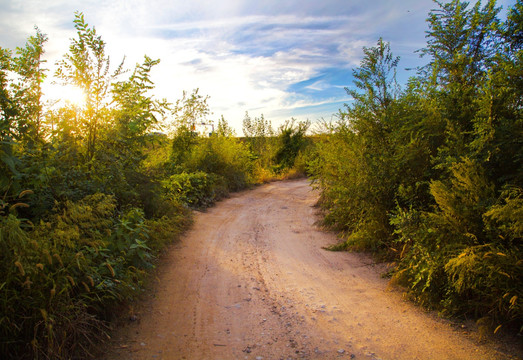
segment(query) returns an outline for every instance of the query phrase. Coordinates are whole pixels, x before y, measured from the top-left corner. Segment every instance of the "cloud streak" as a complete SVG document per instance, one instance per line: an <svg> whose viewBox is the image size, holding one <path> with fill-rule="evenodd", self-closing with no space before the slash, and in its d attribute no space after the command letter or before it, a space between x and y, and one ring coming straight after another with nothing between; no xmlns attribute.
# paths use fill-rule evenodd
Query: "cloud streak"
<svg viewBox="0 0 523 360"><path fill-rule="evenodd" d="M429 10L436 5L430 0L405 0L400 2L387 0L375 0L371 2L326 0L320 2L305 0L268 0L260 2L224 0L217 7L215 1L207 0L184 1L180 0L117 0L102 2L95 0L23 0L0 0L0 46L11 48L22 46L28 36L33 33L32 26L37 25L50 36L46 55L49 67L67 51L69 40L75 33L72 24L74 10L83 11L89 24L94 25L103 38L115 64L126 54L128 67L142 60L144 54L161 59L161 63L153 72L157 95L174 101L181 96L183 90L199 88L201 93L210 95L210 104L216 118L223 114L236 129L240 129L245 111L254 112L253 117L262 113L276 123L293 116L303 119L329 118L348 98L343 88L352 82L351 69L357 66L362 57L362 46L373 46L379 37L391 42L392 51L403 58L399 67L419 66L420 61L414 51L424 46L425 19Z"/></svg>

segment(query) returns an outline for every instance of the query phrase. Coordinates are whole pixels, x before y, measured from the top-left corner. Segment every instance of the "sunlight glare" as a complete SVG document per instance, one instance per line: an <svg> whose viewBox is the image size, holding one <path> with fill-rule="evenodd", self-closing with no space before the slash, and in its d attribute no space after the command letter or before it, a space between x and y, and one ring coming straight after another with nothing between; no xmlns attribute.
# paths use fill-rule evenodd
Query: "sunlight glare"
<svg viewBox="0 0 523 360"><path fill-rule="evenodd" d="M62 104L71 105L78 107L82 107L85 105L86 99L85 93L79 88L75 86L71 85L64 85L54 84L48 87L46 96L49 100L62 102Z"/></svg>

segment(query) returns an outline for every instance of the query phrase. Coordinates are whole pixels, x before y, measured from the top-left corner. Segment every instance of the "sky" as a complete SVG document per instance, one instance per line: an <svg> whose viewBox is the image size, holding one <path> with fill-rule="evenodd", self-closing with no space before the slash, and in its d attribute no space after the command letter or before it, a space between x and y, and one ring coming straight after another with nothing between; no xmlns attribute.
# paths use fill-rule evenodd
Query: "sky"
<svg viewBox="0 0 523 360"><path fill-rule="evenodd" d="M162 61L153 69L152 78L155 83L154 97L164 98L173 103L182 96L182 92L198 88L200 94L209 96L210 120L217 120L222 114L239 135L246 110L252 118L262 114L276 127L288 118L316 121L320 119L331 120L334 114L351 100L344 88L353 86L352 70L358 66L363 56L363 47L374 46L380 37L389 42L394 55L399 56L398 79L401 84L414 74L414 70L407 70L424 64L427 59L420 59L416 51L425 46L426 19L429 11L438 6L431 0L213 0L0 0L0 47L13 49L24 45L28 36L33 35L35 24L49 39L45 46L48 74L50 79L56 68L55 63L67 52L71 38L76 37L73 22L75 10L83 12L86 20L106 42L106 50L115 69L125 55L125 64L129 69L142 62L144 54ZM497 1L504 9L514 4L515 0ZM48 97L62 96L48 85Z"/></svg>

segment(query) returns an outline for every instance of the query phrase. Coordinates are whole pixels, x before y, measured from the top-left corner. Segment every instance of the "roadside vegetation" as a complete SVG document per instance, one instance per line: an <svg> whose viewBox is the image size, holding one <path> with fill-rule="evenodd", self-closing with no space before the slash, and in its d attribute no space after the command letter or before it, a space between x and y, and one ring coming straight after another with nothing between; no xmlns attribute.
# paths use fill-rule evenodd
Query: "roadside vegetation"
<svg viewBox="0 0 523 360"><path fill-rule="evenodd" d="M77 33L52 76L57 82L83 90L84 103L43 103L43 80L49 75L42 58L47 37L39 29L18 50L0 49L0 274L0 358L89 358L93 345L107 337L113 310L142 293L147 274L162 250L191 224L191 209L202 209L233 192L267 181L309 175L321 194L319 204L324 213L324 224L340 231L342 242L332 249L366 250L394 263L391 280L406 287L413 300L446 314L477 318L483 332L510 328L523 333L523 65L523 3L518 0L502 20L494 0L472 6L456 0L438 6L428 16L427 46L419 51L428 61L401 89L395 78L399 60L381 38L374 47L366 48L360 67L354 70L354 87L346 89L352 101L338 113L338 120L324 125L315 137L307 136L311 123L291 119L275 129L269 119L245 114L241 138L222 117L215 122L212 133L198 134L199 123L209 124L211 115L207 97L193 90L172 103L154 97L151 73L160 61L146 56L130 70L125 63L112 67L103 40L78 12L73 22Z"/></svg>
<svg viewBox="0 0 523 360"><path fill-rule="evenodd" d="M393 262L392 280L405 286L415 301L443 312L478 319L481 331L498 331L505 326L523 333L523 144L523 3L519 0L508 11L504 20L499 18L500 10L493 1L471 5L456 0L439 4L428 16L427 45L419 52L427 61L401 90L395 79L399 59L393 55L388 43L380 39L375 47L365 48L362 63L353 73L355 86L346 89L352 100L339 114L339 121L325 125L309 167L315 186L321 190L320 204L325 214L324 223L340 231L343 242L332 248L371 251Z"/></svg>
<svg viewBox="0 0 523 360"><path fill-rule="evenodd" d="M86 98L84 103L44 103L42 83L47 74L42 57L47 38L38 28L24 46L15 50L0 48L0 272L0 358L61 359L90 357L93 345L107 337L112 313L120 304L131 300L143 291L147 271L153 267L159 252L191 224L191 210L204 208L230 193L273 178L283 178L289 173L296 173L294 164L305 146L304 134L309 124L290 121L275 132L268 124L260 134L258 127L241 139L236 136L223 117L216 124L215 131L204 136L197 133L197 123L209 122L210 110L206 98L196 90L185 93L174 103L153 97L154 86L150 75L159 61L145 56L143 62L128 70L123 62L114 69L106 52L106 44L94 28L87 24L82 14L77 13L74 20L76 34L53 75L55 81L81 89Z"/></svg>

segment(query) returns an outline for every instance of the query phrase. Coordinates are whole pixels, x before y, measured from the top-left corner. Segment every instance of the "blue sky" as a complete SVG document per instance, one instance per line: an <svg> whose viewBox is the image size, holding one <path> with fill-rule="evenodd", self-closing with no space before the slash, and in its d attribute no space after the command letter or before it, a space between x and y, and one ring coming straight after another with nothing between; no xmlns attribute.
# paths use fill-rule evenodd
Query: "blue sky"
<svg viewBox="0 0 523 360"><path fill-rule="evenodd" d="M349 99L344 90L345 86L352 86L352 69L358 66L363 54L362 47L374 45L379 37L391 43L393 53L401 57L398 78L403 83L412 73L404 70L424 63L415 52L425 45L426 18L429 11L437 5L430 0L272 0L252 1L230 0L147 0L0 0L0 47L12 48L23 45L36 24L49 38L45 55L51 75L54 71L54 64L67 50L70 38L75 35L72 22L75 11L82 11L88 23L93 26L107 43L107 49L115 66L126 56L126 66L132 67L143 59L143 54L162 60L152 73L156 86L156 96L173 102L182 96L182 90L200 89L200 93L210 95L211 119L216 119L223 115L241 136L241 123L246 111L253 117L262 114L276 126L286 119L293 117L302 120L330 119ZM504 0L497 3L505 8L513 4L515 0Z"/></svg>

